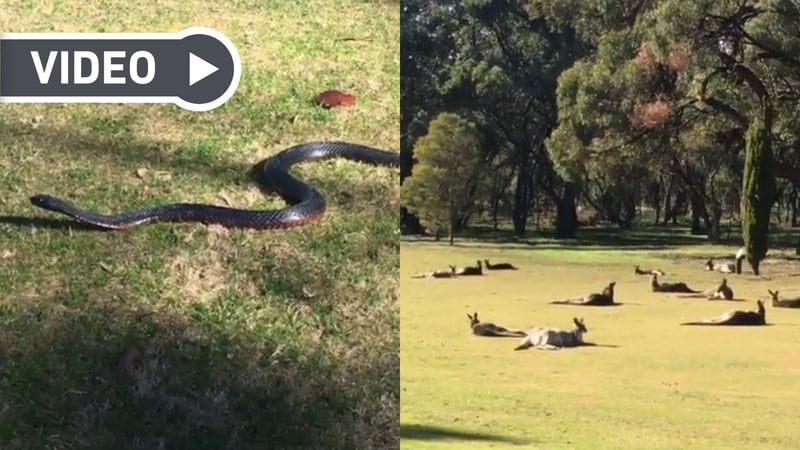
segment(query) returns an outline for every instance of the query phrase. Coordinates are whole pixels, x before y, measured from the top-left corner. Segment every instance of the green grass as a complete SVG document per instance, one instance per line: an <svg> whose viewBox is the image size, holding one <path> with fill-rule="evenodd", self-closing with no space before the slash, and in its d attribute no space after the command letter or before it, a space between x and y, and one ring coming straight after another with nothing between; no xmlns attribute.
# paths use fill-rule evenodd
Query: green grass
<svg viewBox="0 0 800 450"><path fill-rule="evenodd" d="M761 278L747 273L727 276L739 302L709 301L650 293L648 277L633 275L633 263L666 271L663 281L683 281L701 291L713 287L723 275L703 271L703 257L733 255L737 248L686 244L669 247L666 239L646 245L559 245L546 239L522 245L457 241L458 247L421 239L401 243L402 328L401 333L401 447L411 449L517 448L646 449L702 448L798 448L800 441L792 426L800 410L800 358L796 349L800 338L800 310L774 309L767 303L767 319L773 326L750 328L717 328L681 327L678 323L717 315L732 309L754 310L757 298L768 298L767 288L794 296L800 288L800 261L788 250L770 251L771 257L763 263ZM513 351L517 339L479 338L470 334L466 313L477 311L482 319L516 329L543 325L570 329L572 317L584 317L589 332L585 339L599 346L555 351ZM431 280L409 278L415 272L474 264L477 258L511 262L521 268L515 272L490 272L482 277ZM549 305L552 300L597 292L610 281L617 281L616 300L624 305L608 308Z"/></svg>
<svg viewBox="0 0 800 450"><path fill-rule="evenodd" d="M290 145L319 139L344 139L392 149L399 143L399 15L396 3L341 0L336 2L166 1L155 6L118 1L80 3L53 0L11 2L0 17L3 32L174 32L195 24L217 28L234 42L242 58L243 72L240 87L228 103L213 111L195 114L172 105L50 105L4 104L0 111L0 413L0 446L4 449L118 448L122 449L389 448L397 445L399 398L399 269L397 172L342 161L298 166L293 172L319 188L328 199L328 212L318 223L288 231L229 230L200 224L155 224L120 232L103 233L65 225L61 217L31 206L27 197L36 193L54 194L99 211L119 211L165 202L205 202L261 209L284 206L280 198L263 196L247 177L253 163ZM344 89L359 97L356 107L326 111L312 105L310 98L324 89Z"/></svg>

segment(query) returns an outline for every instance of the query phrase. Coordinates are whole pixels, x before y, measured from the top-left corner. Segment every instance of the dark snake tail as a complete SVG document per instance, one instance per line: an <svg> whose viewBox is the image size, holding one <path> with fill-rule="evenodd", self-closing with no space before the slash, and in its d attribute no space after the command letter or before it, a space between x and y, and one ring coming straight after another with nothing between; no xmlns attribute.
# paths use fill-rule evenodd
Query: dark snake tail
<svg viewBox="0 0 800 450"><path fill-rule="evenodd" d="M398 153L352 143L333 141L323 141L301 144L288 148L260 162L253 167L254 177L263 190L274 190L291 206L275 210L247 210L202 204L181 203L157 206L116 214L102 214L82 209L65 200L41 194L30 197L31 203L38 207L67 215L79 221L107 230L118 230L153 222L200 222L208 224L218 224L231 228L278 229L300 226L320 218L324 214L326 207L325 199L318 190L291 175L288 171L292 165L303 162L340 158L373 165L399 167L400 158Z"/></svg>

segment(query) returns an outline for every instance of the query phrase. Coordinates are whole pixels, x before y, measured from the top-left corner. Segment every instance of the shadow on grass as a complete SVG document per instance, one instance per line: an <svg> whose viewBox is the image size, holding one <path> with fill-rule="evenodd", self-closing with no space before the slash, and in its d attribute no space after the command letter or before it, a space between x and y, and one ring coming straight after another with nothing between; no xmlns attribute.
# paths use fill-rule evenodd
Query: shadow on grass
<svg viewBox="0 0 800 450"><path fill-rule="evenodd" d="M399 444L399 354L390 338L382 348L373 348L344 363L327 351L290 344L292 337L268 332L256 335L211 321L132 311L96 303L77 307L58 294L34 305L2 305L0 312L0 417L0 439L5 449L53 448L182 449L221 449L396 448Z"/></svg>
<svg viewBox="0 0 800 450"><path fill-rule="evenodd" d="M593 308L598 308L617 307L625 305L634 305L641 306L641 303L623 302L616 302L612 304L606 304L602 305L592 304L570 303L554 302L550 302L549 305L568 306L573 306Z"/></svg>
<svg viewBox="0 0 800 450"><path fill-rule="evenodd" d="M504 436L493 434L462 431L441 427L416 424L404 424L400 423L400 438L411 440L453 440L494 442L515 445L525 445L529 444L529 440Z"/></svg>
<svg viewBox="0 0 800 450"><path fill-rule="evenodd" d="M530 232L523 236L517 236L509 231L495 231L489 228L473 227L459 234L452 247L467 248L492 248L502 244L518 245L522 247L532 247L537 249L590 251L595 250L662 250L679 247L712 245L705 235L692 235L687 227L671 227L644 225L637 229L623 230L612 227L588 227L579 229L575 239L554 239L551 234ZM794 249L798 242L793 230L784 230L779 233L772 233L770 247L777 249ZM406 240L425 244L448 245L447 239L436 240L431 236L405 236ZM723 239L718 245L741 245L741 238L738 234L728 239ZM717 255L721 258L726 255Z"/></svg>
<svg viewBox="0 0 800 450"><path fill-rule="evenodd" d="M52 219L40 217L8 216L0 216L0 224L7 224L22 227L29 227L55 229L65 230L69 229L91 231L109 231L106 229L71 219Z"/></svg>
<svg viewBox="0 0 800 450"><path fill-rule="evenodd" d="M619 346L618 345L610 344L600 344L589 342L585 342L581 345L584 346L592 347L607 348L619 348Z"/></svg>

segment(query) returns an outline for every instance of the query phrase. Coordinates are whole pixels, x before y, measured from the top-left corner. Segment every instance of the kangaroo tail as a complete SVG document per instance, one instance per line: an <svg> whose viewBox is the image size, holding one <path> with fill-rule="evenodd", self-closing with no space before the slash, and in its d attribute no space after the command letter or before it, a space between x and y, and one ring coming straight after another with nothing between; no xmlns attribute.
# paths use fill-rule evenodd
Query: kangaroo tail
<svg viewBox="0 0 800 450"><path fill-rule="evenodd" d="M676 296L679 298L704 298L708 297L704 294L698 293L694 293L692 294L684 294Z"/></svg>
<svg viewBox="0 0 800 450"><path fill-rule="evenodd" d="M561 300L553 301L549 303L551 304L568 304L566 305L582 303L583 299L582 296L577 298L572 298Z"/></svg>
<svg viewBox="0 0 800 450"><path fill-rule="evenodd" d="M704 322L700 321L697 321L693 322L687 322L679 324L682 326L708 326L721 325L718 323Z"/></svg>

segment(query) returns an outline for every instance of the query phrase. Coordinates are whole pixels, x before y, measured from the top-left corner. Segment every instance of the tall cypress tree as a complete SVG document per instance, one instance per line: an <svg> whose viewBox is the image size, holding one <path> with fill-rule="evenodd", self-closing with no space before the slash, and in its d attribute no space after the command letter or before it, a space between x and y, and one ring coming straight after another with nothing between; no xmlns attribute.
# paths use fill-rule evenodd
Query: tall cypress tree
<svg viewBox="0 0 800 450"><path fill-rule="evenodd" d="M776 191L775 179L772 170L773 160L769 138L769 131L763 120L759 117L753 117L746 134L746 150L743 180L743 190L741 202L743 240L746 248L748 262L757 276L759 272L759 264L766 256L768 248L768 235L771 209L775 201Z"/></svg>

